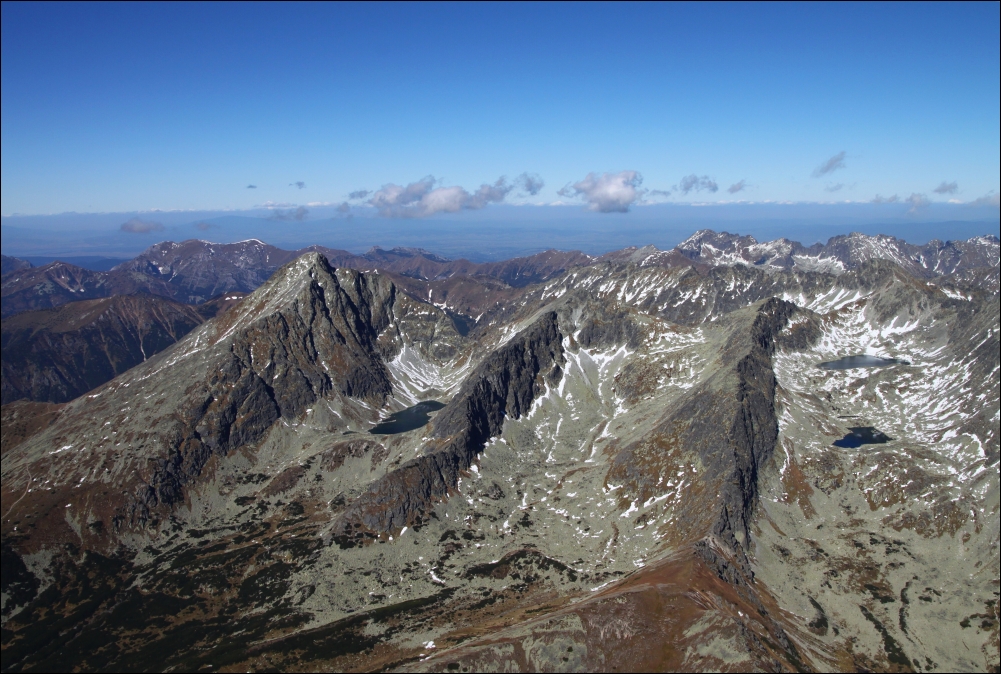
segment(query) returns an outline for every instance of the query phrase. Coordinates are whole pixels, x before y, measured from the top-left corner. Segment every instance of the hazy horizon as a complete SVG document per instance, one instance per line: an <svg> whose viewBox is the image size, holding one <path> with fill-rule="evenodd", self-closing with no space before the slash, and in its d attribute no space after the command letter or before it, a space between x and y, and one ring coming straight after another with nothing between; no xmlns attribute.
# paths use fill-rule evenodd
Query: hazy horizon
<svg viewBox="0 0 1001 674"><path fill-rule="evenodd" d="M145 212L5 217L0 231L4 254L25 258L81 257L131 258L157 241L200 239L222 244L255 238L287 250L316 245L362 253L376 246L387 249L399 246L421 248L446 257L486 261L529 255L546 249L579 250L594 256L631 246L651 245L668 250L701 228L753 236L760 241L785 238L808 245L851 232L891 235L919 245L933 239L956 240L982 235L1001 235L1001 225L989 207L934 204L914 214L899 205L805 204L699 205L668 205L636 207L628 214L594 214L577 207L500 206L435 218L391 219L372 214L340 217L315 209L302 220L278 219L265 211L219 212Z"/></svg>

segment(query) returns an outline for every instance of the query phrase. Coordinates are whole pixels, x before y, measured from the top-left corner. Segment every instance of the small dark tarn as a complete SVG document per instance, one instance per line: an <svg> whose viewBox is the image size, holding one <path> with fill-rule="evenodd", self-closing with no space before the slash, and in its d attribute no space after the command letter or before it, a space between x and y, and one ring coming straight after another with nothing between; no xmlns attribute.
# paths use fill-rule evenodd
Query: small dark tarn
<svg viewBox="0 0 1001 674"><path fill-rule="evenodd" d="M865 355L854 355L847 356L835 361L823 362L816 364L818 368L830 370L842 370L860 368L880 367L897 364L910 365L909 361Z"/></svg>
<svg viewBox="0 0 1001 674"><path fill-rule="evenodd" d="M406 409L395 413L391 415L370 430L370 434L396 434L412 430L425 425L430 419L429 413L442 409L445 405L439 401L424 401Z"/></svg>
<svg viewBox="0 0 1001 674"><path fill-rule="evenodd" d="M843 448L856 448L866 444L883 444L893 440L883 433L872 427L850 427L850 432L841 439L834 442L832 445Z"/></svg>

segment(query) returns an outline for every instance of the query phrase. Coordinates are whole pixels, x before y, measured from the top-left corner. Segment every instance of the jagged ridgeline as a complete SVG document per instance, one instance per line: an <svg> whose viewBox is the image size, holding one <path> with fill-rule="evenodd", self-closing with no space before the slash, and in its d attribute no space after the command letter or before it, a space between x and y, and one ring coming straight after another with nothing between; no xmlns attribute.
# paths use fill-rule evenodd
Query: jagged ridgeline
<svg viewBox="0 0 1001 674"><path fill-rule="evenodd" d="M387 669L400 670L794 670L987 669L998 666L998 310L995 269L958 244L939 245L940 271L863 252L883 249L853 235L813 250L702 232L672 252L635 248L599 258L549 258L464 271L446 260L411 251L369 252L405 271L364 272L332 266L330 250L285 259L258 289L218 310L192 315L185 336L80 396L3 406L3 670ZM194 296L205 277L168 246L127 269ZM146 348L125 328L102 328L102 340ZM429 420L416 428L385 421L415 408ZM880 443L839 443L851 432L872 428ZM817 365L860 355L865 366L830 370ZM234 283L250 283L235 264L225 268ZM64 330L49 326L45 340L67 339ZM62 360L45 371L70 372ZM224 294L235 290L209 274Z"/></svg>

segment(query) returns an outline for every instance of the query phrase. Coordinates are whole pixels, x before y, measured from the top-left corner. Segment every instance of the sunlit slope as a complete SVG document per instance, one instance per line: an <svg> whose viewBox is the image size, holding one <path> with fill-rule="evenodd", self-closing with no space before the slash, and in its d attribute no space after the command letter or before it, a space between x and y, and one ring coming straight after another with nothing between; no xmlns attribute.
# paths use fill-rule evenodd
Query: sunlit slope
<svg viewBox="0 0 1001 674"><path fill-rule="evenodd" d="M835 654L828 666L978 671L997 663L998 648L998 303L951 297L901 276L891 285L832 312L811 317L809 329L816 332L813 347L802 351L782 350L775 357L781 404L778 470L769 473L756 541L757 573L784 605L807 621L817 638ZM909 361L909 365L835 371L817 369L813 364L852 353L870 353ZM874 427L893 439L886 443L841 448L833 444L853 427Z"/></svg>

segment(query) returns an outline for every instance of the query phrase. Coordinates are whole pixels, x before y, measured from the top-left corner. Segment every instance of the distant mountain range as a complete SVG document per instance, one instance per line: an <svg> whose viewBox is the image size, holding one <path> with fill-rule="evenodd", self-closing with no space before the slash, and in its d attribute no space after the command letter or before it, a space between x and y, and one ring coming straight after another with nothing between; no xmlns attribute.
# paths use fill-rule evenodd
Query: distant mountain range
<svg viewBox="0 0 1001 674"><path fill-rule="evenodd" d="M2 428L3 669L8 670L347 670L822 671L991 670L998 666L1000 400L997 238L914 247L890 237L844 236L813 248L701 231L671 251L632 247L596 258L557 251L485 266L405 248L357 255L329 249L282 251L259 242L159 244L115 270L91 276L59 263L4 275L4 303L48 306L3 317L4 393Z"/></svg>
<svg viewBox="0 0 1001 674"><path fill-rule="evenodd" d="M546 251L529 257L489 263L450 260L420 249L398 248L386 250L377 247L362 255L316 246L291 252L254 240L225 245L198 240L159 243L107 272L95 272L57 261L34 269L27 262L4 256L4 273L0 294L3 315L57 306L73 301L136 293L152 294L194 305L227 292L251 292L268 279L278 267L308 251L321 252L333 266L369 271L380 271L432 283L460 277L517 288L545 281L573 267L608 260L629 260L641 265L673 266L690 262L710 265L727 264L755 265L767 269L789 269L842 273L872 259L890 260L924 279L939 276L958 282L968 279L997 291L999 240L993 236L976 237L965 241L933 242L918 247L892 237L854 234L832 238L826 245L816 244L808 248L785 239L759 244L753 237L701 230L669 252L652 247L623 249L595 258L579 252ZM447 284L439 284L440 292L447 292Z"/></svg>

